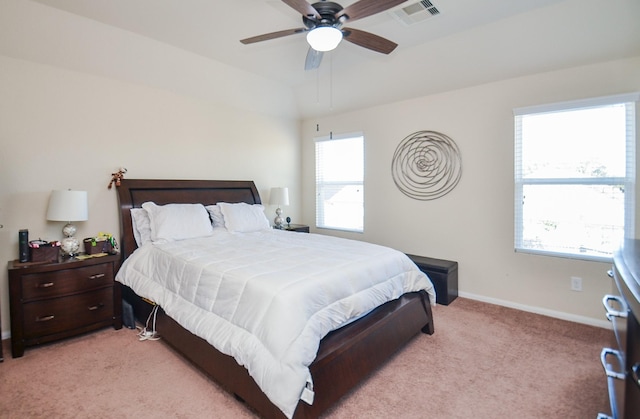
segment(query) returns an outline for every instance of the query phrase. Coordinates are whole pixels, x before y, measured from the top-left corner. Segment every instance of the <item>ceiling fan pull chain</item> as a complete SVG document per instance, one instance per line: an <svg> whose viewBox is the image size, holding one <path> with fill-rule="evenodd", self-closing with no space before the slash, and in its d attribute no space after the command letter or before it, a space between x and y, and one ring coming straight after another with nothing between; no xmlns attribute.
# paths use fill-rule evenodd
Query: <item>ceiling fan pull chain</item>
<svg viewBox="0 0 640 419"><path fill-rule="evenodd" d="M330 99L329 100L329 106L330 110L333 110L333 54L332 51L329 55L329 64L330 68L329 83L330 83L329 90Z"/></svg>
<svg viewBox="0 0 640 419"><path fill-rule="evenodd" d="M319 106L320 102L320 72L319 67L315 69L316 73L316 102Z"/></svg>

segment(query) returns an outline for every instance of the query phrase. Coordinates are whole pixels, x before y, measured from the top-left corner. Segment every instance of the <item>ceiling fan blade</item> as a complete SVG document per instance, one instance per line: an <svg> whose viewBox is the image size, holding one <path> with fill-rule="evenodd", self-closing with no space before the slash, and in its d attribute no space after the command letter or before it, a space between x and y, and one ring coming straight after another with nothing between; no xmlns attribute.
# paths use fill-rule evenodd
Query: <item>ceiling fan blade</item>
<svg viewBox="0 0 640 419"><path fill-rule="evenodd" d="M345 15L350 22L357 19L361 19L368 16L379 13L396 6L408 0L360 0L337 13L335 17L339 19Z"/></svg>
<svg viewBox="0 0 640 419"><path fill-rule="evenodd" d="M305 71L313 70L319 67L321 63L323 56L323 52L317 51L310 47L307 54L305 62Z"/></svg>
<svg viewBox="0 0 640 419"><path fill-rule="evenodd" d="M304 16L310 18L314 18L320 20L321 16L314 7L305 0L281 0L286 4L297 11Z"/></svg>
<svg viewBox="0 0 640 419"><path fill-rule="evenodd" d="M240 42L244 44L249 44L269 40L291 35L304 32L308 30L305 28L297 28L295 29L291 29L274 32L256 36L240 40Z"/></svg>
<svg viewBox="0 0 640 419"><path fill-rule="evenodd" d="M343 28L343 39L359 46L384 54L390 54L397 46L397 44L387 39L365 31L351 28Z"/></svg>

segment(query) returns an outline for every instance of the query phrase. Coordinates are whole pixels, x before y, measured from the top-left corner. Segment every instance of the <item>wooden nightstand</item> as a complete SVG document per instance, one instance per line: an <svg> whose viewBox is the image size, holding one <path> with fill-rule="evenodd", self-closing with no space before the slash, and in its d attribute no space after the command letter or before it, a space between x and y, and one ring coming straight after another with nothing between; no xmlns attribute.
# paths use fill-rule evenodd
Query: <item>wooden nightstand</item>
<svg viewBox="0 0 640 419"><path fill-rule="evenodd" d="M289 231L300 232L308 233L311 231L310 230L308 225L294 224L284 224L283 226L283 230Z"/></svg>
<svg viewBox="0 0 640 419"><path fill-rule="evenodd" d="M25 347L53 341L111 325L116 329L122 328L122 311L120 287L115 285L114 277L120 262L120 255L110 255L83 260L70 259L55 263L34 264L11 261L8 265L9 275L11 338L12 357L23 356Z"/></svg>

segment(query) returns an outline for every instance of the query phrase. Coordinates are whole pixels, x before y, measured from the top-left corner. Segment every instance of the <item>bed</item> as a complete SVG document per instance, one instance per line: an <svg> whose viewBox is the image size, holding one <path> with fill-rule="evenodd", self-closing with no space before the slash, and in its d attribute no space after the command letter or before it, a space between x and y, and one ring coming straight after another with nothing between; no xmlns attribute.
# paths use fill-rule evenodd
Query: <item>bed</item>
<svg viewBox="0 0 640 419"><path fill-rule="evenodd" d="M354 321L329 333L320 341L315 357L308 367L312 382L312 405L300 399L293 411L287 414L273 403L244 367L234 358L218 350L203 338L195 335L173 318L160 305L155 320L156 330L165 342L262 417L269 418L315 418L319 416L387 360L398 350L419 333L434 334L434 327L429 294L424 290L406 292L398 298L383 304ZM233 203L260 204L261 200L254 183L249 181L183 180L141 180L123 179L118 189L118 196L121 226L121 251L123 262L133 254L137 247L131 215L131 209L141 208L144 202L153 202L158 205L199 203L207 206L219 203ZM121 285L124 299L132 306L137 319L144 322L152 311L154 306L146 295L139 295L126 285ZM306 233L286 233L281 234L302 235Z"/></svg>

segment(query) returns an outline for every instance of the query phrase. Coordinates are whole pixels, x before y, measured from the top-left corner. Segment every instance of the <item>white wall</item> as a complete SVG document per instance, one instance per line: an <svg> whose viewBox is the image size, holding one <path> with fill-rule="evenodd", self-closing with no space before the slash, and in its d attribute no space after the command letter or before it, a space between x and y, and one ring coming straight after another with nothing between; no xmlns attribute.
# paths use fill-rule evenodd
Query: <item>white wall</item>
<svg viewBox="0 0 640 419"><path fill-rule="evenodd" d="M93 235L100 231L118 232L115 191L106 189L112 172L124 165L128 178L218 178L255 180L264 199L272 186L289 185L292 205L284 211L295 220L314 225L314 194L313 137L335 132L366 132L366 233L353 237L396 247L402 251L459 261L461 294L584 321L601 321L600 297L612 287L604 274L607 264L517 254L513 253L513 141L512 108L517 107L640 90L640 58L611 62L499 82L304 122L301 136L291 93L277 84L142 37L25 0L0 1L0 225L0 263L17 258L17 231L28 227L32 238L60 239L62 225L44 220L49 191L62 187L89 191L90 220L79 224L78 238ZM455 139L463 153L463 178L455 190L439 200L427 202L410 200L396 189L390 175L391 157L398 143L409 133L426 129L440 131ZM7 271L0 268L0 297L3 336L9 332ZM569 291L569 276L582 276L585 291L578 293Z"/></svg>
<svg viewBox="0 0 640 419"><path fill-rule="evenodd" d="M303 121L303 220L314 225L314 137L337 133L365 131L365 234L334 233L340 236L365 240L391 246L408 253L458 261L460 294L587 323L606 324L600 300L605 293L611 292L612 284L605 274L609 264L514 253L513 178L513 108L635 91L640 90L640 57L541 74L468 88L329 117ZM420 130L439 131L451 137L461 149L463 172L459 185L445 197L431 201L419 201L408 198L395 187L391 174L391 160L396 147L407 135ZM570 291L570 276L583 277L583 292Z"/></svg>
<svg viewBox="0 0 640 419"><path fill-rule="evenodd" d="M27 1L4 0L0 5L0 226L0 298L3 337L7 337L10 329L7 262L18 258L18 229L28 228L32 239L60 240L63 223L45 221L45 217L50 190L68 188L89 191L89 221L78 223L77 237L84 238L105 231L119 235L116 191L106 189L113 173L121 166L128 169L127 178L224 179L254 180L265 203L271 186L289 186L291 205L284 211L294 219L299 219L300 185L300 161L299 121L290 113L291 95L287 90L254 76L230 71L226 67L151 40L101 25ZM271 217L276 207L266 206L267 215ZM127 67L135 67L135 72L123 71ZM96 45L106 45L98 52Z"/></svg>
<svg viewBox="0 0 640 419"><path fill-rule="evenodd" d="M142 85L150 86L230 107L288 117L295 116L297 111L292 93L289 88L259 76L172 46L110 26L28 0L1 0L0 5L0 55L11 57Z"/></svg>
<svg viewBox="0 0 640 419"><path fill-rule="evenodd" d="M219 106L151 88L53 68L0 56L0 225L0 260L4 267L9 260L17 259L17 233L20 228L29 228L30 238L60 239L62 224L44 220L51 190L68 188L89 191L89 221L77 224L79 238L92 236L101 231L119 234L116 191L106 189L112 174L120 167L127 167L127 178L223 179L254 180L266 203L270 186L290 186L292 206L285 208L288 214L297 220L299 197L299 163L300 147L297 122ZM0 286L3 332L9 331L7 270L0 270ZM276 210L267 206L268 216Z"/></svg>

